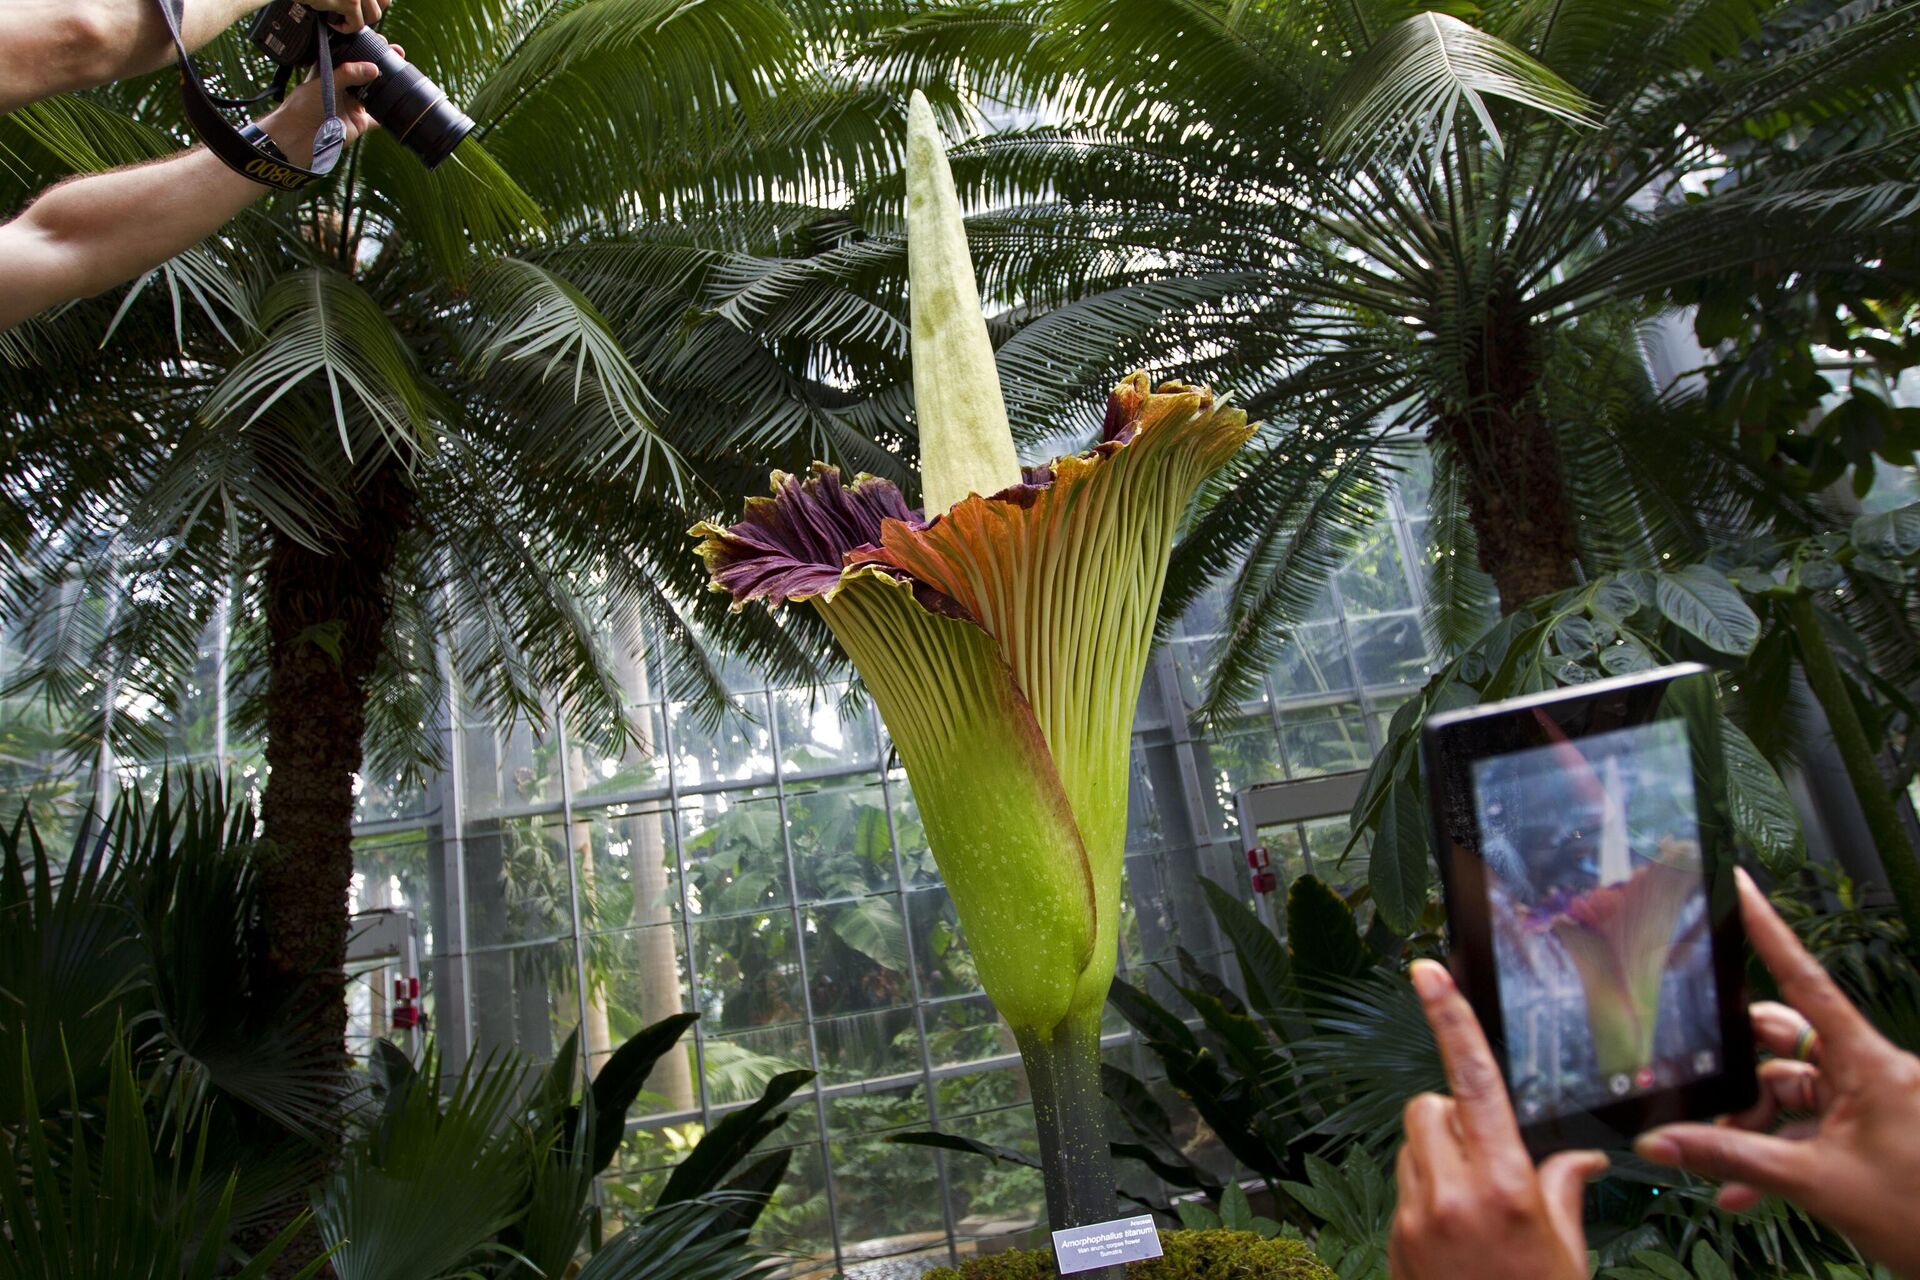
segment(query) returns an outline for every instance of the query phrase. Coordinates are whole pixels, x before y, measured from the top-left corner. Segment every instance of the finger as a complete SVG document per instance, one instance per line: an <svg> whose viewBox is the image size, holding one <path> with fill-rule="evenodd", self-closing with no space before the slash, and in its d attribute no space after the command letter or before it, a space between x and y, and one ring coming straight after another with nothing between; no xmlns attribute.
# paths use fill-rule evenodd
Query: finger
<svg viewBox="0 0 1920 1280"><path fill-rule="evenodd" d="M1743 869L1736 870L1745 925L1754 949L1778 983L1783 997L1817 1029L1824 1041L1824 1064L1842 1086L1856 1073L1864 1058L1880 1055L1885 1044L1812 955L1801 944Z"/></svg>
<svg viewBox="0 0 1920 1280"><path fill-rule="evenodd" d="M1467 1146L1476 1155L1486 1159L1525 1162L1527 1158L1498 1066L1472 1009L1458 991L1445 968L1431 960L1418 960L1412 965L1411 976L1436 1039Z"/></svg>
<svg viewBox="0 0 1920 1280"><path fill-rule="evenodd" d="M1423 1203L1429 1187L1419 1161L1410 1142L1403 1144L1396 1158L1395 1183L1398 1194L1398 1204L1405 1206Z"/></svg>
<svg viewBox="0 0 1920 1280"><path fill-rule="evenodd" d="M1782 1137L1751 1133L1732 1128L1697 1124L1669 1125L1642 1135L1633 1147L1638 1155L1654 1163L1674 1167L1719 1180L1745 1183L1764 1192L1805 1200L1809 1189L1809 1157L1806 1145Z"/></svg>
<svg viewBox="0 0 1920 1280"><path fill-rule="evenodd" d="M1539 1182L1555 1234L1574 1248L1575 1252L1584 1254L1583 1200L1587 1185L1602 1176L1609 1166L1609 1159L1600 1151L1564 1151L1549 1157L1539 1168Z"/></svg>
<svg viewBox="0 0 1920 1280"><path fill-rule="evenodd" d="M376 64L365 62L354 62L336 68L335 76L336 84L342 87L355 87L368 84L379 78L380 72Z"/></svg>
<svg viewBox="0 0 1920 1280"><path fill-rule="evenodd" d="M1724 1185L1715 1197L1716 1206L1727 1212L1738 1214L1748 1211L1764 1199L1765 1193L1754 1187L1743 1183L1729 1183Z"/></svg>
<svg viewBox="0 0 1920 1280"><path fill-rule="evenodd" d="M329 22L335 29L350 33L360 30L364 24L362 19L358 0L344 0L343 4L336 0L338 7L334 16L329 18Z"/></svg>
<svg viewBox="0 0 1920 1280"><path fill-rule="evenodd" d="M1467 1176L1468 1162L1455 1121L1456 1103L1435 1093L1419 1094L1408 1103L1403 1113L1406 1142L1403 1149L1416 1167L1416 1181L1426 1190L1458 1185Z"/></svg>
<svg viewBox="0 0 1920 1280"><path fill-rule="evenodd" d="M1810 1026L1806 1018L1794 1009L1775 1001L1758 1001L1749 1006L1749 1012L1757 1045L1780 1058L1794 1058L1805 1030Z"/></svg>
<svg viewBox="0 0 1920 1280"><path fill-rule="evenodd" d="M382 14L382 10L378 0L360 0L359 6L362 19L365 25L372 26L380 20Z"/></svg>
<svg viewBox="0 0 1920 1280"><path fill-rule="evenodd" d="M1744 1130L1762 1132L1770 1130L1784 1112L1819 1114L1825 1110L1829 1097L1819 1070L1807 1064L1788 1060L1774 1060L1761 1064L1757 1072L1758 1097L1753 1107L1722 1118L1722 1123Z"/></svg>

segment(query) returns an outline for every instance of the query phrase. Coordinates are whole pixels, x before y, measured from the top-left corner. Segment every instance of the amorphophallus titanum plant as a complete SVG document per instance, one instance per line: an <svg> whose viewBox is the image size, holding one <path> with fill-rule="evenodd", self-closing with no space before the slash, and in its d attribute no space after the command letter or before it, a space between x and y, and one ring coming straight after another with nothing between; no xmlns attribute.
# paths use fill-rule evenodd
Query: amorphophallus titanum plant
<svg viewBox="0 0 1920 1280"><path fill-rule="evenodd" d="M914 512L891 483L817 464L806 479L775 472L772 497L750 500L738 524L694 528L716 587L745 602L811 601L870 689L910 778L928 838L966 933L986 992L1012 1028L1027 1068L1041 1140L1049 1214L1056 1229L1110 1217L1113 1187L1099 1081L1099 1023L1115 966L1132 720L1176 526L1196 490L1252 433L1243 412L1217 404L1208 391L1133 375L1114 390L1097 447L1023 472L1017 462L944 146L927 102L916 92L909 113L907 172L912 355L926 511Z"/></svg>

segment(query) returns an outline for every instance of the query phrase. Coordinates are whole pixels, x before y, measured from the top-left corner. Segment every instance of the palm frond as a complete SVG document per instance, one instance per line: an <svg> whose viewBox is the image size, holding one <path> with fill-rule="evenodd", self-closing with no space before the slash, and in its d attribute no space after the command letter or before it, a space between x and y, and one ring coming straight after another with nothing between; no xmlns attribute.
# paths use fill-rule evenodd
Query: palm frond
<svg viewBox="0 0 1920 1280"><path fill-rule="evenodd" d="M1438 154L1453 136L1459 109L1464 103L1498 152L1504 144L1487 99L1507 101L1578 125L1592 121L1592 110L1582 95L1552 71L1515 46L1447 14L1428 11L1400 21L1354 61L1335 91L1327 109L1323 143L1329 157L1357 164L1397 139L1413 138L1435 153L1431 169L1439 170Z"/></svg>

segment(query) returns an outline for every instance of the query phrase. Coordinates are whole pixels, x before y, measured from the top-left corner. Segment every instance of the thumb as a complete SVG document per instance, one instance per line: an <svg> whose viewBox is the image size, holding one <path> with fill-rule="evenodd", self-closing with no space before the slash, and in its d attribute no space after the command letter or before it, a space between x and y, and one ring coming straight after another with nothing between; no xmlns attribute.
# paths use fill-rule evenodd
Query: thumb
<svg viewBox="0 0 1920 1280"><path fill-rule="evenodd" d="M1599 1151L1583 1150L1561 1152L1551 1156L1540 1165L1538 1175L1540 1187L1555 1234L1574 1247L1575 1252L1584 1254L1583 1199L1587 1184L1599 1178L1609 1166L1609 1159Z"/></svg>
<svg viewBox="0 0 1920 1280"><path fill-rule="evenodd" d="M335 72L336 84L347 88L363 86L379 78L379 67L370 62L352 62L337 67Z"/></svg>
<svg viewBox="0 0 1920 1280"><path fill-rule="evenodd" d="M1652 1163L1675 1167L1721 1181L1744 1183L1763 1192L1802 1199L1809 1180L1805 1174L1809 1145L1780 1137L1749 1132L1730 1127L1699 1124L1678 1124L1660 1128L1643 1135L1635 1144L1635 1152Z"/></svg>

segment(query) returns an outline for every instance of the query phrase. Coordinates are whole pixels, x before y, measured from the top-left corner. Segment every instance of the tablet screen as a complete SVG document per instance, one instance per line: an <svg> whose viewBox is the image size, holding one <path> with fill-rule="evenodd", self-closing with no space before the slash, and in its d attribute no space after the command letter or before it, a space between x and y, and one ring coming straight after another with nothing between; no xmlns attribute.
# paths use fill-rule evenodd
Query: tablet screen
<svg viewBox="0 0 1920 1280"><path fill-rule="evenodd" d="M1544 713L1537 718L1549 744L1476 758L1471 764L1472 801L1485 877L1510 1083L1518 1116L1525 1124L1683 1085L1721 1070L1722 1047L1692 756L1684 721L1668 718L1578 737L1564 736Z"/></svg>

